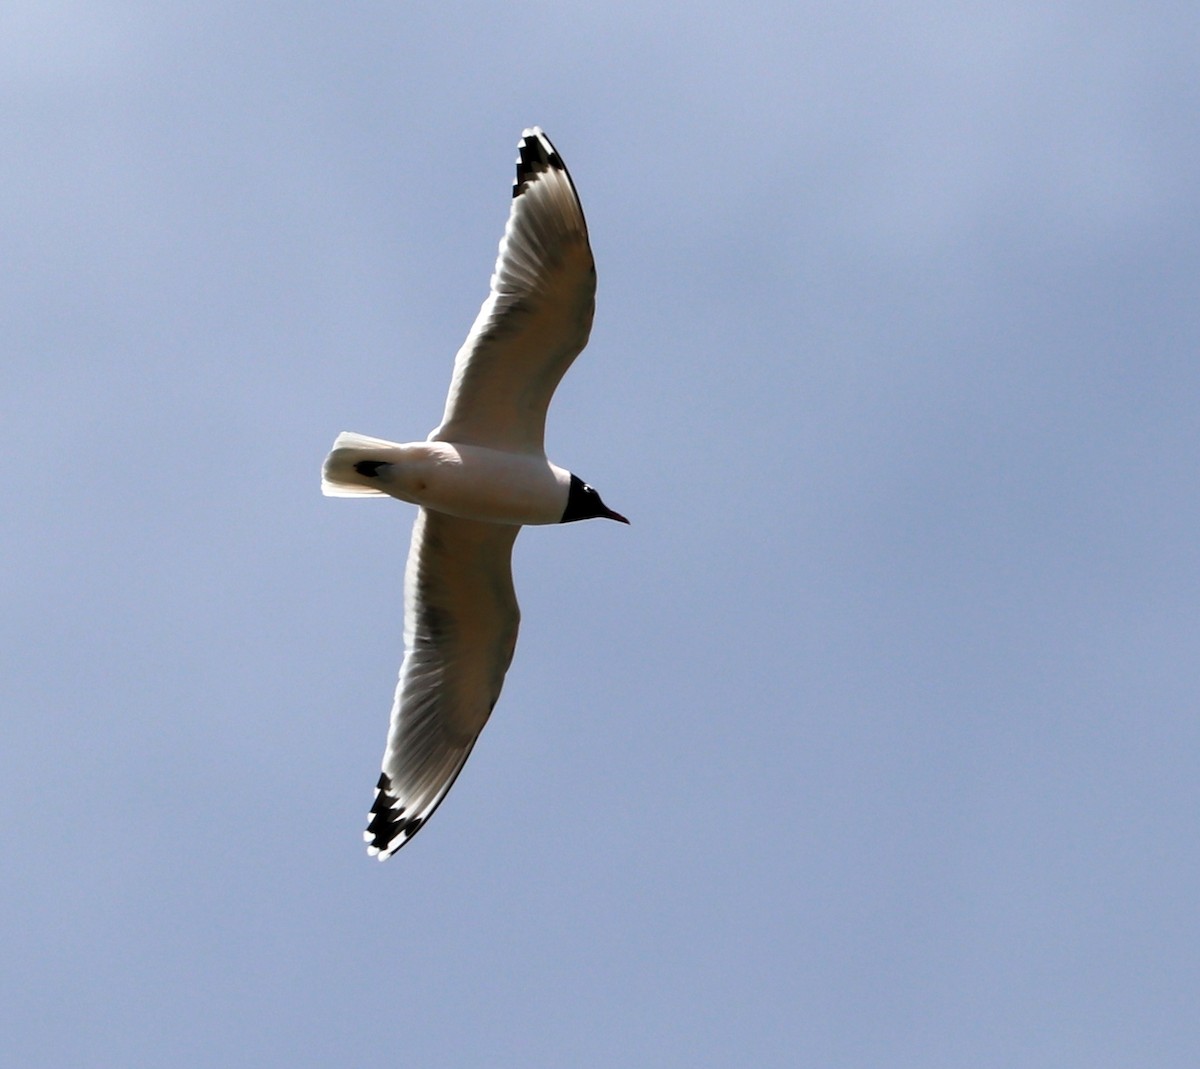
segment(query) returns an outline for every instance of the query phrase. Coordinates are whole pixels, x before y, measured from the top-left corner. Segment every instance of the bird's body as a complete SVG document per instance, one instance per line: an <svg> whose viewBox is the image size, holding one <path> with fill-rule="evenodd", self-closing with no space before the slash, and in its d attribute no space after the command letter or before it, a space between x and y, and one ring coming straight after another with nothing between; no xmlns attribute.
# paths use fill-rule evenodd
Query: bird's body
<svg viewBox="0 0 1200 1069"><path fill-rule="evenodd" d="M526 129L520 143L512 207L488 297L457 356L443 420L426 441L401 444L346 432L338 437L323 469L322 489L329 496L390 496L419 506L405 576L405 654L393 706L387 746L366 836L369 851L384 860L415 834L449 790L495 705L515 648L519 615L511 574L511 551L520 526L601 517L627 522L578 477L548 460L542 447L546 411L557 384L588 339L594 306L595 272L582 211L572 181L555 149L539 128Z"/></svg>
<svg viewBox="0 0 1200 1069"><path fill-rule="evenodd" d="M569 495L570 473L547 460L544 455L496 450L483 446L432 441L396 444L345 433L339 437L327 463L326 482L329 496L357 496L361 493L381 493L452 516L498 524L531 525L560 523ZM355 464L372 465L373 473L369 475L355 470ZM361 491L351 480L356 476L363 482Z"/></svg>

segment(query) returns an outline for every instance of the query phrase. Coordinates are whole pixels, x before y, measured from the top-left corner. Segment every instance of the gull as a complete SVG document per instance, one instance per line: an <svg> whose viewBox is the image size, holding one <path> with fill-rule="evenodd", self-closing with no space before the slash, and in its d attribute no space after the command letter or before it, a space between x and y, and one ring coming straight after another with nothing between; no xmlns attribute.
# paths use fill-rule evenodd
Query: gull
<svg viewBox="0 0 1200 1069"><path fill-rule="evenodd" d="M544 449L544 425L553 390L588 340L594 312L595 268L582 209L573 182L558 152L540 128L526 128L520 140L511 208L486 300L456 357L443 419L425 441L402 444L343 431L323 465L322 491L330 497L393 497L418 506L405 573L404 655L390 719L388 738L365 837L368 853L385 861L422 827L454 783L498 699L515 647L520 616L512 580L511 553L521 525L565 523L594 517L630 522L606 506L594 489L575 474L548 461Z"/></svg>

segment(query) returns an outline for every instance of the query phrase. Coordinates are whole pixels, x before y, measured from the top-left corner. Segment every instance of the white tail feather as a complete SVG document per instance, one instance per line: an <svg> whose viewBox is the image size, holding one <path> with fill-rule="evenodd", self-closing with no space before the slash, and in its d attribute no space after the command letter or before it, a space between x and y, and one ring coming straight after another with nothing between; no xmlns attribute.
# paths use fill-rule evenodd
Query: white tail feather
<svg viewBox="0 0 1200 1069"><path fill-rule="evenodd" d="M390 462L393 458L391 451L400 448L397 443L350 432L342 432L337 436L332 450L324 462L321 486L323 494L334 497L379 497L386 496L369 478L356 470L355 465L364 460L375 460Z"/></svg>

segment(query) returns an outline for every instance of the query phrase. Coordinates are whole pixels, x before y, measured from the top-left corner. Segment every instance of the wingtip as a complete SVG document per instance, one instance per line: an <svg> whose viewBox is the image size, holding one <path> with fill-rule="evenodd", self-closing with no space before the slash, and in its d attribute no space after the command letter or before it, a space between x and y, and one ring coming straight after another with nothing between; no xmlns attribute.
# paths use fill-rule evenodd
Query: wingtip
<svg viewBox="0 0 1200 1069"><path fill-rule="evenodd" d="M380 861L386 860L404 846L425 823L424 817L406 815L407 808L392 790L391 778L382 771L376 786L376 794L369 816L369 822L363 834L369 856L377 856Z"/></svg>
<svg viewBox="0 0 1200 1069"><path fill-rule="evenodd" d="M380 863L390 858L395 851L387 848L382 849L375 844L375 837L368 831L364 831L363 836L364 840L367 844L367 856L376 858Z"/></svg>
<svg viewBox="0 0 1200 1069"><path fill-rule="evenodd" d="M557 170L566 171L565 165L553 144L540 127L534 126L525 129L518 144L518 157L516 161L516 177L514 181L513 198L521 195L538 175L549 170Z"/></svg>

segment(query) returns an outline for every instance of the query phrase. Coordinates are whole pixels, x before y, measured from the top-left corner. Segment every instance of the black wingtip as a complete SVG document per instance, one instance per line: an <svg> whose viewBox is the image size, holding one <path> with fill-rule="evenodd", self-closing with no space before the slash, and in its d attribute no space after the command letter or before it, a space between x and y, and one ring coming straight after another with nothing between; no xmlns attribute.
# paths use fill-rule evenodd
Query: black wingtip
<svg viewBox="0 0 1200 1069"><path fill-rule="evenodd" d="M371 852L378 853L381 859L385 859L409 841L423 825L423 819L418 817L405 817L405 806L396 804L400 801L392 791L391 781L386 773L381 773L374 802L370 811L370 819L364 837Z"/></svg>
<svg viewBox="0 0 1200 1069"><path fill-rule="evenodd" d="M549 170L560 170L565 172L566 168L561 157L547 136L536 126L525 131L518 145L519 154L516 163L516 176L513 189L513 198L520 196L537 176Z"/></svg>

